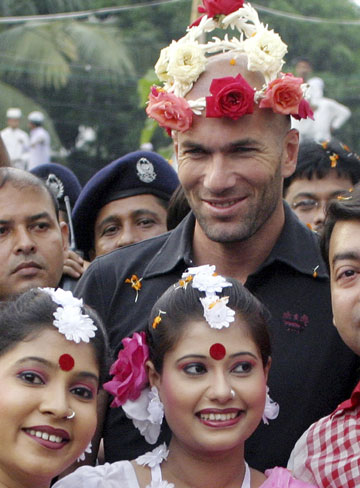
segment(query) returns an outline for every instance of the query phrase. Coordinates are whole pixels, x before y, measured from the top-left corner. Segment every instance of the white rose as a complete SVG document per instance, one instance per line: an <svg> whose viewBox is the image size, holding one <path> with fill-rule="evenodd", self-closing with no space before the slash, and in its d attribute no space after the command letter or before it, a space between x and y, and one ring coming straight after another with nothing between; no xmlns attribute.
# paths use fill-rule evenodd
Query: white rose
<svg viewBox="0 0 360 488"><path fill-rule="evenodd" d="M160 56L154 68L157 76L158 76L159 80L162 81L167 82L169 79L168 73L169 55L169 50L170 46L167 47L162 49L160 53Z"/></svg>
<svg viewBox="0 0 360 488"><path fill-rule="evenodd" d="M283 58L287 51L287 45L283 42L278 34L265 28L263 28L251 37L244 41L243 48L248 57L248 69L251 71L259 71L264 74L266 82L268 82L275 78L280 71L284 63Z"/></svg>
<svg viewBox="0 0 360 488"><path fill-rule="evenodd" d="M189 85L196 81L201 73L205 70L206 58L202 49L196 41L191 41L187 42L179 42L177 43L173 42L169 47L168 76L178 81Z"/></svg>

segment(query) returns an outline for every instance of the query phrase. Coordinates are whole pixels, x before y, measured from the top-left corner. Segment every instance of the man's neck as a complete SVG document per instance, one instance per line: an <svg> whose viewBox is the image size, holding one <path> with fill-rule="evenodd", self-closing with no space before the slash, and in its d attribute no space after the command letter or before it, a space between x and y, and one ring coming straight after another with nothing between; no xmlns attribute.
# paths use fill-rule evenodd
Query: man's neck
<svg viewBox="0 0 360 488"><path fill-rule="evenodd" d="M199 266L199 265L208 264L216 265L217 272L225 276L229 276L238 279L240 282L245 283L249 275L255 272L270 254L281 233L285 220L283 204L281 203L267 222L252 236L248 240L223 243L210 240L204 233L197 222L195 224L193 243L193 247L194 265Z"/></svg>

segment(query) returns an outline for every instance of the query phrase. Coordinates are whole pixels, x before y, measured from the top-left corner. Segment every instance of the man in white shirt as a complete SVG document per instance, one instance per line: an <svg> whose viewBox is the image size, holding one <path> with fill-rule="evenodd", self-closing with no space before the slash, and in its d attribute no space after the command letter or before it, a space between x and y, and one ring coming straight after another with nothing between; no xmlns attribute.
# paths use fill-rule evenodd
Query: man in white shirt
<svg viewBox="0 0 360 488"><path fill-rule="evenodd" d="M18 108L9 108L6 113L7 121L7 127L1 131L1 136L9 154L12 166L22 169L27 169L27 165L29 154L28 152L30 143L28 134L19 128L20 120L22 116L22 111Z"/></svg>
<svg viewBox="0 0 360 488"><path fill-rule="evenodd" d="M46 164L50 162L50 136L48 132L42 127L44 120L44 116L41 112L37 111L32 111L28 116L29 125L30 129L30 146L28 166L27 170L30 170L38 165L42 164Z"/></svg>

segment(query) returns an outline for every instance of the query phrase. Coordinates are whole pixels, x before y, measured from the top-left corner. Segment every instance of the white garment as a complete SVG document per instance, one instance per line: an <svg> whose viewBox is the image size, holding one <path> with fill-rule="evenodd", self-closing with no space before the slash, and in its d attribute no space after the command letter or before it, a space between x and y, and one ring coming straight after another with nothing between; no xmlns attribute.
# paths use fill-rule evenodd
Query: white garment
<svg viewBox="0 0 360 488"><path fill-rule="evenodd" d="M45 164L50 162L50 136L48 132L42 127L36 127L30 130L30 148L29 155L28 170L30 170L37 166L41 164Z"/></svg>
<svg viewBox="0 0 360 488"><path fill-rule="evenodd" d="M140 488L133 465L128 461L119 461L112 464L108 463L94 467L84 466L78 469L73 473L58 481L52 488L107 488ZM144 455L137 458L136 462L140 465L148 465L151 470L151 484L146 488L175 488L173 484L162 479L161 469L160 465L163 459L166 459L168 453L165 443L152 451ZM246 470L244 480L240 488L250 488L251 484L250 474L250 470L247 464L245 463Z"/></svg>
<svg viewBox="0 0 360 488"><path fill-rule="evenodd" d="M10 127L7 127L1 131L1 136L3 140L5 146L9 154L10 159L13 166L22 169L27 169L27 163L29 155L28 152L30 143L28 134L24 131L18 128L14 129Z"/></svg>
<svg viewBox="0 0 360 488"><path fill-rule="evenodd" d="M318 99L323 98L324 82L321 78L317 77L313 77L306 82L309 86L309 94L310 102L311 104L315 104Z"/></svg>
<svg viewBox="0 0 360 488"><path fill-rule="evenodd" d="M348 119L351 115L350 109L334 100L324 97L317 100L316 101L317 106L314 112L314 120L309 118L300 120L300 121L294 119L292 122L292 127L298 129L300 134L300 141L311 140L321 141L326 140L330 140L332 136L332 131L340 128Z"/></svg>

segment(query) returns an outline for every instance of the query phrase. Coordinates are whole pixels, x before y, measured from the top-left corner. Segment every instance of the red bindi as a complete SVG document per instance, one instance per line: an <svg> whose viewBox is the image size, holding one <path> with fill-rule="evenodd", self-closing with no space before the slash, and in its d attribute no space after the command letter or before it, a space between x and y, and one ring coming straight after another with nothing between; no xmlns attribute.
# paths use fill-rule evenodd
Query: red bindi
<svg viewBox="0 0 360 488"><path fill-rule="evenodd" d="M218 343L216 343L211 346L209 350L210 354L211 357L216 360L220 360L224 358L226 354L226 350L224 346L222 344Z"/></svg>
<svg viewBox="0 0 360 488"><path fill-rule="evenodd" d="M59 357L59 365L61 369L65 371L68 371L72 370L75 364L75 362L72 356L68 354L64 354Z"/></svg>

